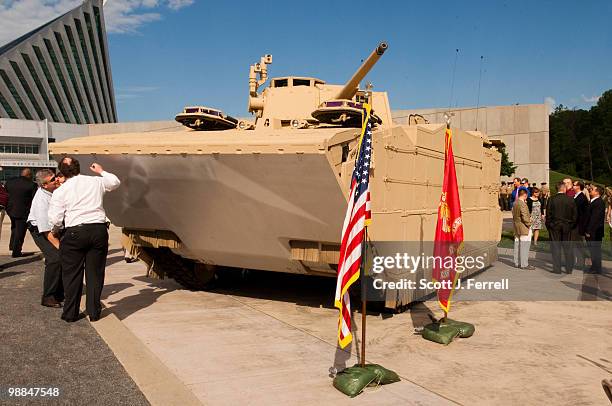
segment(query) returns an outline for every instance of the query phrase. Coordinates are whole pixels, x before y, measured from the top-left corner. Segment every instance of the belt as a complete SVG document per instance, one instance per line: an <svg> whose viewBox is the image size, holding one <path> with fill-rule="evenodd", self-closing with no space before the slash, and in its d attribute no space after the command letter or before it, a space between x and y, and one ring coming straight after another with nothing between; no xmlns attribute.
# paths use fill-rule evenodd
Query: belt
<svg viewBox="0 0 612 406"><path fill-rule="evenodd" d="M97 226L102 226L106 227L106 223L83 223L75 226L71 226L66 228L66 230L68 230L76 228L81 228Z"/></svg>

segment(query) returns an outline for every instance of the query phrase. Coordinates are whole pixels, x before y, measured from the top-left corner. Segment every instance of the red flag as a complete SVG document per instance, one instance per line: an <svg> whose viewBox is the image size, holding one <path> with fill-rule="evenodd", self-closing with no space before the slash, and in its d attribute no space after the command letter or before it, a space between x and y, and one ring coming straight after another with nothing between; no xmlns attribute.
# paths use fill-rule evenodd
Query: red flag
<svg viewBox="0 0 612 406"><path fill-rule="evenodd" d="M448 313L450 307L450 303L457 276L455 269L455 261L463 242L463 231L460 202L456 177L454 157L452 147L452 134L451 129L447 127L445 135L445 152L444 175L442 187L442 192L438 209L438 217L434 242L434 267L432 276L434 280L443 284L437 293L440 306Z"/></svg>

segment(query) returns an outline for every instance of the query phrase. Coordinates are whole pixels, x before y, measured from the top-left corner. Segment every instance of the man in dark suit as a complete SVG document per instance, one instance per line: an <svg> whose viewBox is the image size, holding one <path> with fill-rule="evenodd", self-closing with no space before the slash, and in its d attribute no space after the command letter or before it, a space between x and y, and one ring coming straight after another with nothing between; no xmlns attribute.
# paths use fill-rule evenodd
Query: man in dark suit
<svg viewBox="0 0 612 406"><path fill-rule="evenodd" d="M21 170L21 176L7 180L5 187L9 195L6 211L10 218L11 222L11 234L9 248L12 252L12 257L18 257L22 256L22 248L26 233L27 227L26 223L29 213L33 197L37 190L37 186L32 180L32 172L28 167Z"/></svg>
<svg viewBox="0 0 612 406"><path fill-rule="evenodd" d="M573 188L575 193L574 198L577 208L577 220L572 232L572 239L574 247L575 263L578 269L585 270L585 259L588 254L588 252L585 240L585 227L587 219L587 213L590 198L588 198L584 191L585 187L584 182L578 180L573 182Z"/></svg>
<svg viewBox="0 0 612 406"><path fill-rule="evenodd" d="M601 273L602 267L601 249L604 232L605 210L605 204L601 196L603 193L603 189L599 186L592 186L590 190L591 201L587 213L587 221L585 227L585 234L592 260L592 267L586 272L593 273Z"/></svg>
<svg viewBox="0 0 612 406"><path fill-rule="evenodd" d="M565 259L565 266L567 273L572 273L574 260L571 243L571 231L576 223L577 215L577 209L573 198L566 195L566 187L563 182L559 182L557 186L557 194L549 199L546 211L546 226L549 231L551 239L551 246L553 265L553 272L558 274L562 273L561 268L561 250Z"/></svg>

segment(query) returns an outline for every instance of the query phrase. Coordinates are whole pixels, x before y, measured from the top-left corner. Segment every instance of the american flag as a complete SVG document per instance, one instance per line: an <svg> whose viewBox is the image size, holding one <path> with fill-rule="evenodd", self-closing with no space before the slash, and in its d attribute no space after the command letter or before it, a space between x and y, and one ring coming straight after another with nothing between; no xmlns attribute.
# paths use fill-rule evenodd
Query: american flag
<svg viewBox="0 0 612 406"><path fill-rule="evenodd" d="M340 310L338 332L338 338L341 348L345 348L352 340L351 325L351 313L349 291L350 286L359 279L365 228L371 220L369 184L369 176L372 151L372 129L370 119L370 105L364 104L364 116L357 158L352 176L349 200L341 237L341 243L335 299L335 306Z"/></svg>

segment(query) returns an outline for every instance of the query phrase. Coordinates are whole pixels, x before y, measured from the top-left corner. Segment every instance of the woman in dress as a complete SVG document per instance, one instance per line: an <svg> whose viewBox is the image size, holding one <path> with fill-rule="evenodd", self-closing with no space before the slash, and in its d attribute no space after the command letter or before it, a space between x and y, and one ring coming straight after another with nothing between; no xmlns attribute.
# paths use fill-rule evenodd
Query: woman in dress
<svg viewBox="0 0 612 406"><path fill-rule="evenodd" d="M528 205L530 209L532 226L531 227L533 231L533 236L534 246L538 245L539 230L542 229L542 205L540 199L540 189L534 187L532 196L528 198Z"/></svg>

